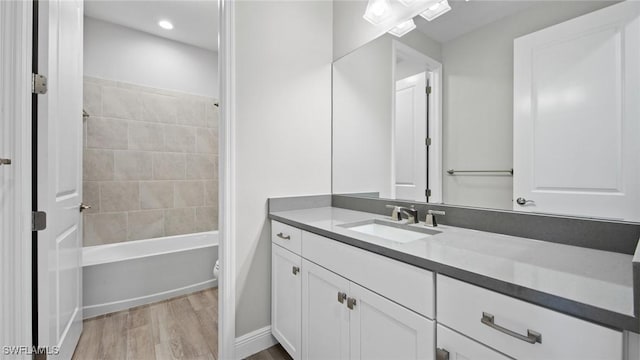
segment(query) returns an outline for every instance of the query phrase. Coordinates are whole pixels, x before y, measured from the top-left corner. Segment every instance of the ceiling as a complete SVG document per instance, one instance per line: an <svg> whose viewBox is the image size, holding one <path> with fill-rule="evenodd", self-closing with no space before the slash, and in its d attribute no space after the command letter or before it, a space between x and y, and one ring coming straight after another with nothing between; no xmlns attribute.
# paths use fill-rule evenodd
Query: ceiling
<svg viewBox="0 0 640 360"><path fill-rule="evenodd" d="M430 22L418 16L414 19L418 30L435 40L442 43L447 42L490 23L494 22L500 19L524 10L533 6L540 1L528 1L520 0L514 1L472 0L468 1L458 0L448 1L452 9L448 12Z"/></svg>
<svg viewBox="0 0 640 360"><path fill-rule="evenodd" d="M216 0L157 0L135 1L97 0L85 0L85 15L91 17L131 28L158 36L214 51L218 51L218 9ZM168 20L174 25L174 29L168 30L160 28L157 23L161 20Z"/></svg>

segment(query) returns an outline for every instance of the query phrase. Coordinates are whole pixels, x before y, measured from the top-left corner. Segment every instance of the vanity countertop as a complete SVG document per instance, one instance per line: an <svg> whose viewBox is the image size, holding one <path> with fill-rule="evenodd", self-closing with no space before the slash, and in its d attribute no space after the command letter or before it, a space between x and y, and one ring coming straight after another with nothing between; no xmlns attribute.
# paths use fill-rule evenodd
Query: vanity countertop
<svg viewBox="0 0 640 360"><path fill-rule="evenodd" d="M564 313L615 328L639 332L640 322L634 315L633 256L617 253L449 226L441 225L436 228L441 234L406 243L398 243L351 230L341 225L374 219L391 221L391 217L333 207L320 207L308 209L271 212L269 218L323 236L419 267L443 274ZM423 223L410 226L424 227Z"/></svg>

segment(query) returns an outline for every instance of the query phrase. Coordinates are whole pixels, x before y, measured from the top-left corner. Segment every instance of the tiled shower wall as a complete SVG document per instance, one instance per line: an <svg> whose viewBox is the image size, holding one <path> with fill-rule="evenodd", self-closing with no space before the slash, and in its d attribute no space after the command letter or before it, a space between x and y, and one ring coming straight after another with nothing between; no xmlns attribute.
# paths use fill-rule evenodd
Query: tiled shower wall
<svg viewBox="0 0 640 360"><path fill-rule="evenodd" d="M84 212L84 245L87 246L214 230L218 228L218 154L218 108L214 106L216 99L94 78L84 77L84 109L89 115L84 124L85 133L83 186L84 202L93 208Z"/></svg>

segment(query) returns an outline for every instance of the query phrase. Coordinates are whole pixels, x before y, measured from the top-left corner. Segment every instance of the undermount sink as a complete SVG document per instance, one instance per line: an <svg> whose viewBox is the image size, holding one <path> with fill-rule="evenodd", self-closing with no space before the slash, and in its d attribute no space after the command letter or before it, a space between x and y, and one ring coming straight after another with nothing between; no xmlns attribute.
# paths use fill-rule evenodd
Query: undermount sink
<svg viewBox="0 0 640 360"><path fill-rule="evenodd" d="M392 222L376 219L341 225L340 226L350 230L377 237L399 243L407 243L418 240L427 238L440 233L440 231L414 226L410 226L407 224Z"/></svg>

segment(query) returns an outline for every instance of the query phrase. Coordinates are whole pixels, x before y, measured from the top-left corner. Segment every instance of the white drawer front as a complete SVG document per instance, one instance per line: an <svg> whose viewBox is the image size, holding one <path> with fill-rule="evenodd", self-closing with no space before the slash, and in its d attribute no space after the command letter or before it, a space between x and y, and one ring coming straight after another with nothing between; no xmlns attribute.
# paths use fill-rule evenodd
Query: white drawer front
<svg viewBox="0 0 640 360"><path fill-rule="evenodd" d="M422 269L336 241L304 231L302 235L303 248L303 257L336 273L397 303L429 318L434 319L434 274L429 271Z"/></svg>
<svg viewBox="0 0 640 360"><path fill-rule="evenodd" d="M444 351L448 356L448 360L509 360L509 358L479 343L457 333L439 324L437 326L437 351Z"/></svg>
<svg viewBox="0 0 640 360"><path fill-rule="evenodd" d="M300 229L275 221L271 221L271 228L272 242L277 244L299 255L301 254L301 235L302 231Z"/></svg>
<svg viewBox="0 0 640 360"><path fill-rule="evenodd" d="M518 359L563 360L584 360L588 359L609 360L622 360L623 338L622 333L507 296L444 276L437 275L437 318L439 322L497 350ZM529 329L541 335L541 343L529 343L516 337L516 335L527 335ZM481 322L484 312L493 315L494 326L513 331L512 335Z"/></svg>

